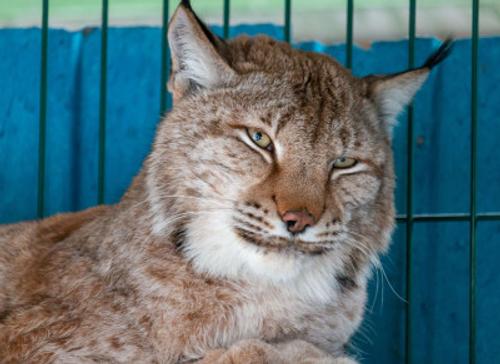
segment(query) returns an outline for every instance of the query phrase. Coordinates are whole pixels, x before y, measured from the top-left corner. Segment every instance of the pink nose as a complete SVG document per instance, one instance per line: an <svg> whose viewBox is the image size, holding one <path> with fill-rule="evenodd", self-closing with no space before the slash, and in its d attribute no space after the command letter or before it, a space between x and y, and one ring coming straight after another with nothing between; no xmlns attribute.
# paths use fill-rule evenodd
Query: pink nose
<svg viewBox="0 0 500 364"><path fill-rule="evenodd" d="M282 215L282 219L287 225L287 229L292 233L299 233L305 231L306 227L314 225L315 222L313 216L306 210L302 210L298 211L288 211Z"/></svg>

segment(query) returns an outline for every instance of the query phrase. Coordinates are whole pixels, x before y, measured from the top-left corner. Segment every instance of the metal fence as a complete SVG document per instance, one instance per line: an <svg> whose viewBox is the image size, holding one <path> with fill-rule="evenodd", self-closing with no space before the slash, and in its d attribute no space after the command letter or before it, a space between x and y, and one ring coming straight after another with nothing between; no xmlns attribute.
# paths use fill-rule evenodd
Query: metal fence
<svg viewBox="0 0 500 364"><path fill-rule="evenodd" d="M397 216L397 223L406 225L406 286L405 353L406 363L412 363L412 329L414 318L412 314L413 249L413 226L421 222L469 221L469 363L476 363L476 244L476 230L477 222L483 220L500 220L500 212L488 213L477 213L477 175L478 77L479 9L479 0L472 0L471 67L471 92L470 97L471 113L470 124L471 128L469 212L449 214L415 214L413 208L414 192L414 142L413 107L408 108L407 145L407 202L406 213ZM39 112L38 189L37 213L40 218L44 215L46 135L47 105L48 84L47 79L49 12L49 0L42 0L41 57L40 106ZM107 76L108 14L109 0L102 0L101 39L101 54L99 122L98 192L96 202L100 204L104 202L106 134ZM159 82L160 103L159 107L160 115L165 112L169 104L169 96L165 89L169 70L169 54L167 40L167 30L169 14L169 0L163 0L161 52L161 76ZM408 57L408 68L415 67L416 11L417 0L409 0ZM346 0L346 66L351 68L353 57L353 22L354 0ZM291 42L291 0L284 0L284 40ZM229 36L230 18L230 0L224 0L222 10L224 38Z"/></svg>

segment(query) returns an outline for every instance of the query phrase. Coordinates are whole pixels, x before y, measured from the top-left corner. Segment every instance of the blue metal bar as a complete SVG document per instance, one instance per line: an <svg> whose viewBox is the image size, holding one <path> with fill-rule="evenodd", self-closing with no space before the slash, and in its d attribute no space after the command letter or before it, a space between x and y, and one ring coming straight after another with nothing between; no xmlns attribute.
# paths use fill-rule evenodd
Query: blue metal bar
<svg viewBox="0 0 500 364"><path fill-rule="evenodd" d="M350 69L352 68L353 41L353 22L354 0L348 0L347 5L346 40L346 67Z"/></svg>
<svg viewBox="0 0 500 364"><path fill-rule="evenodd" d="M169 0L163 0L162 18L161 45L161 66L160 75L161 73L160 82L160 115L163 115L167 109L167 90L166 90L170 65L169 62L170 55L169 54L168 39L168 35L169 5Z"/></svg>
<svg viewBox="0 0 500 364"><path fill-rule="evenodd" d="M99 114L99 143L98 166L98 193L97 200L98 204L104 204L105 178L105 163L106 141L106 120L107 86L107 51L108 29L108 0L102 0L102 14L101 37L101 64L100 87Z"/></svg>
<svg viewBox="0 0 500 364"><path fill-rule="evenodd" d="M48 48L48 33L49 11L49 0L43 0L42 5L42 19L41 42L41 69L39 111L39 133L38 156L38 168L37 213L38 218L42 218L44 216L45 204L45 178L46 146L46 132L47 110L47 82Z"/></svg>
<svg viewBox="0 0 500 364"><path fill-rule="evenodd" d="M405 359L407 364L412 364L412 331L413 327L412 316L412 294L413 272L413 224L414 220L413 211L413 186L414 174L413 155L414 149L413 136L414 132L413 117L413 108L410 104L408 108L407 133L407 202L406 247L406 303L407 301L406 312ZM409 0L409 27L408 32L409 36L408 49L408 69L414 68L415 52L416 13L416 0Z"/></svg>
<svg viewBox="0 0 500 364"><path fill-rule="evenodd" d="M291 42L291 0L285 0L284 17L285 22L284 25L284 39L287 43Z"/></svg>
<svg viewBox="0 0 500 364"><path fill-rule="evenodd" d="M223 36L225 39L229 38L230 22L230 0L224 0L223 15Z"/></svg>
<svg viewBox="0 0 500 364"><path fill-rule="evenodd" d="M469 280L469 363L476 364L476 282L477 278L476 265L476 248L477 250L476 237L477 207L477 135L478 96L478 54L479 32L478 26L479 24L479 0L473 0L472 7L472 40L471 61L472 65L471 70L471 144L470 167L471 171L470 180L470 248L469 263L470 267Z"/></svg>

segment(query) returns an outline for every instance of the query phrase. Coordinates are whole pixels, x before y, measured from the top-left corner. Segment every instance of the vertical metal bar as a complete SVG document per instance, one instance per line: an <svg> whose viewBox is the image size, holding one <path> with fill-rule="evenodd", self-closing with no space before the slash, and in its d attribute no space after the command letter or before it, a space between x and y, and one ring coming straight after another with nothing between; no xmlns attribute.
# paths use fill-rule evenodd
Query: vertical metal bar
<svg viewBox="0 0 500 364"><path fill-rule="evenodd" d="M284 17L285 22L284 23L284 40L289 43L290 43L291 39L291 0L285 0Z"/></svg>
<svg viewBox="0 0 500 364"><path fill-rule="evenodd" d="M167 80L169 73L169 52L167 32L168 32L169 6L169 0L163 0L162 18L161 43L161 66L160 75L161 73L160 82L160 115L163 115L167 108L167 92L166 88L167 84Z"/></svg>
<svg viewBox="0 0 500 364"><path fill-rule="evenodd" d="M230 27L229 29L230 23L230 0L224 0L223 15L223 36L225 40L229 37L229 33Z"/></svg>
<svg viewBox="0 0 500 364"><path fill-rule="evenodd" d="M100 87L99 116L99 143L98 166L98 197L97 195L98 204L104 203L105 179L105 168L106 134L106 119L107 85L107 51L108 29L108 0L102 0L101 46L101 64Z"/></svg>
<svg viewBox="0 0 500 364"><path fill-rule="evenodd" d="M470 180L470 248L469 263L470 267L469 286L469 363L476 364L476 234L477 212L476 196L477 186L477 119L478 109L477 105L478 97L478 61L479 25L479 0L473 0L472 7L472 38L471 61L472 65L471 70L471 146L470 167L471 171Z"/></svg>
<svg viewBox="0 0 500 364"><path fill-rule="evenodd" d="M408 108L407 133L407 213L406 236L406 300L407 304L406 309L405 362L408 364L412 363L412 332L413 328L412 321L412 292L413 270L413 261L412 257L413 249L413 185L414 175L413 154L414 150L413 141L414 128L413 121L413 108L411 104ZM416 22L416 0L409 0L409 25L408 32L409 36L408 47L408 68L414 68L415 58L415 44Z"/></svg>
<svg viewBox="0 0 500 364"><path fill-rule="evenodd" d="M40 83L39 128L38 159L38 168L37 213L38 218L42 218L44 216L45 204L45 170L46 148L46 130L47 108L47 77L48 45L48 30L49 8L49 0L43 0L42 5L42 18L41 41L41 76Z"/></svg>
<svg viewBox="0 0 500 364"><path fill-rule="evenodd" d="M352 64L353 42L353 6L354 8L353 0L347 0L347 11L346 34L346 67L350 69L352 68Z"/></svg>

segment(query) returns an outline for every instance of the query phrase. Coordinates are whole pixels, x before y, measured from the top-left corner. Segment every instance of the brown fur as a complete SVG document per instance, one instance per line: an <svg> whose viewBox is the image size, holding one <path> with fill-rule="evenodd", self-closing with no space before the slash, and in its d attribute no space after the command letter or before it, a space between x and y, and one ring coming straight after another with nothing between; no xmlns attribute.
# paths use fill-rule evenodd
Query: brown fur
<svg viewBox="0 0 500 364"><path fill-rule="evenodd" d="M394 220L393 193L394 181L389 122L398 106L403 107L422 83L428 70L411 71L401 76L358 79L327 56L292 49L289 45L264 37L241 37L226 43L206 32L186 3L178 8L168 31L174 66L169 84L175 99L175 108L159 126L153 149L142 169L119 204L0 228L0 363L75 363L86 362L139 363L172 363L198 360L202 363L354 363L344 356L343 348L362 320L371 265L387 247ZM280 217L287 211L306 210L314 217L315 224L300 235L290 235ZM261 150L246 137L245 128L258 128L270 136L275 146L272 152ZM345 155L359 161L351 170L332 170L332 162ZM408 99L387 104L387 97L399 85L398 78L403 76L401 93L408 93Z"/></svg>

